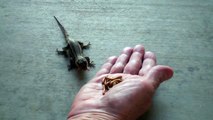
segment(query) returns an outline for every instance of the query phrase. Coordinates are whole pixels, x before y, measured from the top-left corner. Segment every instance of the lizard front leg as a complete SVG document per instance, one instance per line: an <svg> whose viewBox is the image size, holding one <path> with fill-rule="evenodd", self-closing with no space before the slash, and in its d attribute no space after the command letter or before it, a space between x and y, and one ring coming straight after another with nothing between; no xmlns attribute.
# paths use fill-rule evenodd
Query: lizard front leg
<svg viewBox="0 0 213 120"><path fill-rule="evenodd" d="M68 66L66 67L68 67L68 71L72 70L72 69L76 68L75 62L74 62L73 58L70 58L69 62L70 62Z"/></svg>
<svg viewBox="0 0 213 120"><path fill-rule="evenodd" d="M95 65L93 61L92 60L91 62L89 57L85 57L86 61L87 60L89 68L90 67L95 67Z"/></svg>
<svg viewBox="0 0 213 120"><path fill-rule="evenodd" d="M82 49L88 49L91 44L90 43L90 42L87 44L86 45L82 42L78 41L78 42Z"/></svg>

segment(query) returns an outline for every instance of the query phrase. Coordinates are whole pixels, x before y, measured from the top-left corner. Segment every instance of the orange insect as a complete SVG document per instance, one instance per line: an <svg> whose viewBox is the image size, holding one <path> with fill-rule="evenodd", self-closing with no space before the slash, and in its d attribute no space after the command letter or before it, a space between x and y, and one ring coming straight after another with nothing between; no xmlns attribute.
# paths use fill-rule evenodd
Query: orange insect
<svg viewBox="0 0 213 120"><path fill-rule="evenodd" d="M115 85L121 82L122 82L122 76L118 76L118 77L111 78L107 76L107 77L104 78L102 82L103 90L103 95L111 88Z"/></svg>

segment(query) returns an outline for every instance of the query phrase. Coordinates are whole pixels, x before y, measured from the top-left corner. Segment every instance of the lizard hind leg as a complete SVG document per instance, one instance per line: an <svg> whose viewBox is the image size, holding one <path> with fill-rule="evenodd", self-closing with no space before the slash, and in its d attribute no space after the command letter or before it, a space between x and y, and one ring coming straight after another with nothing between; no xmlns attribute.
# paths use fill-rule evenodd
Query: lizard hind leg
<svg viewBox="0 0 213 120"><path fill-rule="evenodd" d="M60 51L57 47L56 52L60 55L64 55L65 53L65 51L61 50Z"/></svg>
<svg viewBox="0 0 213 120"><path fill-rule="evenodd" d="M88 49L91 44L90 43L90 42L85 45L83 42L78 41L78 42L82 49Z"/></svg>
<svg viewBox="0 0 213 120"><path fill-rule="evenodd" d="M66 50L66 48L61 49L63 50L56 49L56 51L58 54L59 55L65 55L63 56L68 57Z"/></svg>

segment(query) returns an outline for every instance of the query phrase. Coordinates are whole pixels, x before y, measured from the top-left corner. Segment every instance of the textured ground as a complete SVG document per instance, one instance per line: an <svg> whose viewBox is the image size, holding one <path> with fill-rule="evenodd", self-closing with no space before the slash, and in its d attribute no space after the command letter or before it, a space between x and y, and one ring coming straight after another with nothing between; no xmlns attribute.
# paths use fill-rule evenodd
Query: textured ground
<svg viewBox="0 0 213 120"><path fill-rule="evenodd" d="M174 76L171 80L160 87L154 98L153 106L147 114L141 117L141 120L209 120L213 118L213 53L213 0L163 0L159 1L153 0L83 0L70 0L69 2L64 0L17 0L13 1L5 0L1 0L0 3L0 120L62 120L66 118L71 103L75 95L82 85L86 83L96 72L108 56L114 55L118 55L122 48L139 44L143 44L147 50L155 52L158 58L158 63L172 66L175 71ZM64 46L64 42L63 37L53 17L54 15L58 17L74 39L86 42L91 42L92 46L85 54L89 55L96 64L96 68L89 71L79 77L75 71L67 72L67 61L61 56L56 55L55 50Z"/></svg>

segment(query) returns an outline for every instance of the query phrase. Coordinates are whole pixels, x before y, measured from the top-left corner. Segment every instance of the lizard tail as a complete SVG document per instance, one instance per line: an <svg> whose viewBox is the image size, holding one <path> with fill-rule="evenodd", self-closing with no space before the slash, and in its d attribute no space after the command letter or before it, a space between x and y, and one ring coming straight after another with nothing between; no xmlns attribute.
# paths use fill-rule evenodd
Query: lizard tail
<svg viewBox="0 0 213 120"><path fill-rule="evenodd" d="M68 43L68 38L69 36L66 30L65 29L55 16L54 17L60 28L64 36L66 42Z"/></svg>

